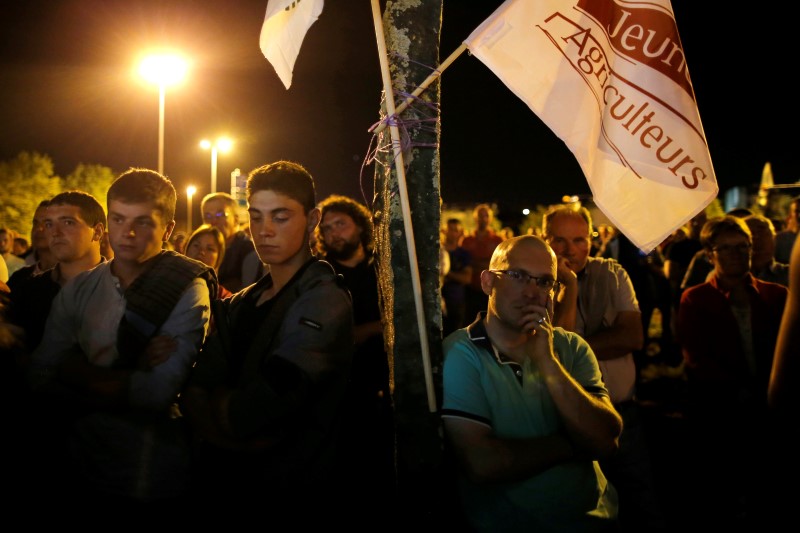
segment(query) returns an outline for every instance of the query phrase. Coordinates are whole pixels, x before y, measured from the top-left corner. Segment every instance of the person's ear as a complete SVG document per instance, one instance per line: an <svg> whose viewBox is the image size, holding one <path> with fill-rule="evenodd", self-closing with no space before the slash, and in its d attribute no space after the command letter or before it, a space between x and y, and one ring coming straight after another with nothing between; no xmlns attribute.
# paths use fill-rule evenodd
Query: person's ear
<svg viewBox="0 0 800 533"><path fill-rule="evenodd" d="M176 224L175 220L171 220L167 225L164 233L162 236L162 242L168 242Z"/></svg>
<svg viewBox="0 0 800 533"><path fill-rule="evenodd" d="M490 295L495 281L496 277L493 273L488 270L483 270L480 275L481 288L486 295Z"/></svg>
<svg viewBox="0 0 800 533"><path fill-rule="evenodd" d="M105 228L103 223L99 222L93 226L92 231L93 229L92 241L96 241L100 242L105 234Z"/></svg>
<svg viewBox="0 0 800 533"><path fill-rule="evenodd" d="M309 211L307 216L308 222L307 230L310 236L321 221L321 212L319 208L314 208Z"/></svg>

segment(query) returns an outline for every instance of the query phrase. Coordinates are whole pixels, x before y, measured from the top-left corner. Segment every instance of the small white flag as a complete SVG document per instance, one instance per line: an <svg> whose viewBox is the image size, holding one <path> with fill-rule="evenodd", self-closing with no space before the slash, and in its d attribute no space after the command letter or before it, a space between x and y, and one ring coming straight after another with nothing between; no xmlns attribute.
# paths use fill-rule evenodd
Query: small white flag
<svg viewBox="0 0 800 533"><path fill-rule="evenodd" d="M594 202L620 231L642 250L648 252L717 197L718 188L674 16L669 0L628 1L600 0L507 0L464 41L473 55L479 58L565 142L577 159L592 190Z"/></svg>
<svg viewBox="0 0 800 533"><path fill-rule="evenodd" d="M288 90L291 84L294 65L304 38L311 25L317 20L323 9L323 0L269 0L260 36L260 47L264 56L273 66L278 76Z"/></svg>

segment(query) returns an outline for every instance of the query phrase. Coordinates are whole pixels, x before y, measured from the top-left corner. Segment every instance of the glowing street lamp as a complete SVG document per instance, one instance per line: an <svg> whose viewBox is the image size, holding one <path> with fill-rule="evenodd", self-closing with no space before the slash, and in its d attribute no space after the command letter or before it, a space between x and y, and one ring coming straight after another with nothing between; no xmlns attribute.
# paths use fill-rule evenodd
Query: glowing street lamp
<svg viewBox="0 0 800 533"><path fill-rule="evenodd" d="M191 235L193 229L192 216L192 198L196 191L196 188L191 185L186 188L187 196L187 240L189 235Z"/></svg>
<svg viewBox="0 0 800 533"><path fill-rule="evenodd" d="M139 68L140 75L148 81L156 84L159 88L159 129L158 152L158 172L164 175L164 115L166 86L175 85L183 80L188 69L187 61L176 55L153 55L143 59Z"/></svg>
<svg viewBox="0 0 800 533"><path fill-rule="evenodd" d="M214 143L206 139L202 140L199 146L205 150L211 150L211 193L217 192L217 165L218 151L225 153L231 149L233 142L228 138L222 137L217 139Z"/></svg>

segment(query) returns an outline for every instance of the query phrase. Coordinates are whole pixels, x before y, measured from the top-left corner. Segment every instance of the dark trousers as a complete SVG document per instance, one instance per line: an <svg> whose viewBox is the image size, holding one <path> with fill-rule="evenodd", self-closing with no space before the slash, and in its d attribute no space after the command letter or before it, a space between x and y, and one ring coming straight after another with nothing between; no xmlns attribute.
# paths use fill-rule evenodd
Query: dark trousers
<svg viewBox="0 0 800 533"><path fill-rule="evenodd" d="M614 457L600 462L601 469L618 493L620 530L624 532L666 532L667 527L658 499L653 480L650 456L639 406L634 400L614 405L623 419L623 431L619 440L619 448Z"/></svg>

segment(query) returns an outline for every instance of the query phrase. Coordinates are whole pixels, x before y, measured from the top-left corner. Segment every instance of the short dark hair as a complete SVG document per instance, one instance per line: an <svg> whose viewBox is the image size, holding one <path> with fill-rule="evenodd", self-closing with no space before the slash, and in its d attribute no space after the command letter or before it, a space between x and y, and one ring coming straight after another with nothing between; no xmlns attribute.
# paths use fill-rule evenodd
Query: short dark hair
<svg viewBox="0 0 800 533"><path fill-rule="evenodd" d="M320 219L322 220L327 212L336 212L345 214L351 217L356 225L361 228L361 243L365 251L371 252L374 246L373 235L373 226L371 213L367 207L353 199L342 195L331 195L319 204L321 215ZM326 251L324 240L318 236L318 243L323 252ZM321 231L318 225L317 232Z"/></svg>
<svg viewBox="0 0 800 533"><path fill-rule="evenodd" d="M759 214L753 214L742 218L750 229L752 234L752 228L764 228L768 231L774 236L776 232L774 225L771 219L763 215Z"/></svg>
<svg viewBox="0 0 800 533"><path fill-rule="evenodd" d="M739 233L746 236L749 242L752 242L752 235L750 229L742 218L731 215L711 218L704 224L700 236L700 241L705 250L711 251L713 248L719 235L726 232L732 232Z"/></svg>
<svg viewBox="0 0 800 533"><path fill-rule="evenodd" d="M53 197L49 202L48 206L63 205L69 205L77 207L80 211L82 219L92 228L100 222L105 230L107 225L106 216L104 209L97 199L92 195L84 191L72 190L60 193Z"/></svg>
<svg viewBox="0 0 800 533"><path fill-rule="evenodd" d="M316 192L313 178L303 166L294 162L283 160L261 166L251 171L248 176L246 187L246 196L248 204L253 194L262 191L274 191L293 199L302 205L307 213L316 207Z"/></svg>
<svg viewBox="0 0 800 533"><path fill-rule="evenodd" d="M109 206L112 201L120 201L124 203L136 203L153 202L155 207L161 214L165 222L172 222L174 218L177 199L177 194L175 188L169 179L157 172L149 169L133 167L119 175L111 185L107 194L107 202Z"/></svg>
<svg viewBox="0 0 800 533"><path fill-rule="evenodd" d="M754 214L752 210L748 208L741 207L737 207L730 210L725 214L741 218L745 218Z"/></svg>

